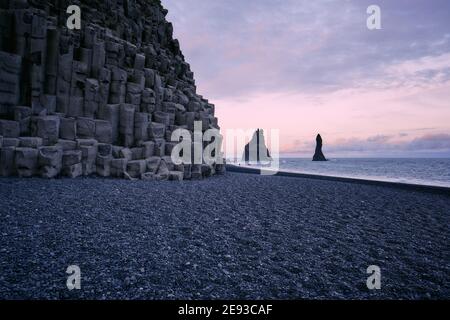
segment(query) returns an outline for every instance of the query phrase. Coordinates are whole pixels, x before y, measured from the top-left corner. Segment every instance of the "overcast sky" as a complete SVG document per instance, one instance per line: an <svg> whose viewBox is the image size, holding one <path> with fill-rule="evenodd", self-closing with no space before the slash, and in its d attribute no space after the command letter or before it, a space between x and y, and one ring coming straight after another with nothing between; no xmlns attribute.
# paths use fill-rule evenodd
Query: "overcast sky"
<svg viewBox="0 0 450 320"><path fill-rule="evenodd" d="M246 129L262 127L268 136L271 129L280 129L280 151L294 155L310 155L314 150L315 135L320 132L324 140L324 150L331 156L347 155L352 156L429 156L450 155L450 0L388 0L384 1L346 0L162 0L163 5L169 10L168 19L174 26L174 36L179 39L182 50L194 73L199 92L215 104L221 129ZM367 6L375 4L381 8L381 30L367 30Z"/></svg>

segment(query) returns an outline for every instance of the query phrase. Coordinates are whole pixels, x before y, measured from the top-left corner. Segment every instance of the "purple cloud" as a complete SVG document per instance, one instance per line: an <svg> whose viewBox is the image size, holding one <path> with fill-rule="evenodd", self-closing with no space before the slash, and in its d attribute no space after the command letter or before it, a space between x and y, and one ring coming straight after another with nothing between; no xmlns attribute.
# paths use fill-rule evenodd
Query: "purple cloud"
<svg viewBox="0 0 450 320"><path fill-rule="evenodd" d="M325 143L325 148L330 153L404 153L433 151L450 153L446 147L446 136L417 137L420 132L410 128L422 126L432 128L433 133L450 133L450 128L445 120L449 113L448 105L450 82L450 2L446 0L378 0L374 2L381 7L382 30L371 31L366 28L367 8L374 0L328 0L318 1L296 0L162 0L163 5L169 9L168 20L173 22L175 37L179 38L182 50L194 73L199 92L216 104L222 129L242 127L275 127L281 129L283 151L310 153L314 146L310 141L298 141L320 132L333 138L342 140Z"/></svg>
<svg viewBox="0 0 450 320"><path fill-rule="evenodd" d="M434 57L450 52L450 2L443 0L432 1L418 0L376 1L382 11L382 30L370 31L366 28L366 7L374 2L366 0L338 1L274 0L230 0L226 1L212 0L163 0L163 4L169 9L168 19L174 22L175 35L180 39L182 49L195 73L201 92L213 99L251 95L263 92L321 92L354 86L375 78L385 79L386 66L429 56ZM437 73L443 79L450 79L450 73L430 72L423 70L420 77L435 77Z"/></svg>

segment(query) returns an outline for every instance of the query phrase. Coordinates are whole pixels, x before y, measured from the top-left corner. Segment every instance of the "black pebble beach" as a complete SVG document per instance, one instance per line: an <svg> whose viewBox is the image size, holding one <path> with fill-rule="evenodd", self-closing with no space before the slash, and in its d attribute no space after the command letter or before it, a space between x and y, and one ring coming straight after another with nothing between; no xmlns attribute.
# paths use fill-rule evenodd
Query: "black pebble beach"
<svg viewBox="0 0 450 320"><path fill-rule="evenodd" d="M154 182L91 178L45 180L38 178L0 178L0 299L322 299L450 299L450 196L377 186L300 178L263 176L230 172L225 175L199 181L173 182ZM366 286L368 265L378 265L381 269L382 289L369 291ZM68 291L66 267L77 264L81 269L81 290Z"/></svg>

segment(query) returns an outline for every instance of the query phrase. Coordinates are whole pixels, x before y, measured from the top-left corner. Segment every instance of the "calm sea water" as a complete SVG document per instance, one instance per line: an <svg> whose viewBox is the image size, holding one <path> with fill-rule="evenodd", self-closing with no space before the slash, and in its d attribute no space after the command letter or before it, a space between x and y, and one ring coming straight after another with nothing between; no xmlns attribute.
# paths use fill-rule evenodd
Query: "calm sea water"
<svg viewBox="0 0 450 320"><path fill-rule="evenodd" d="M398 182L427 185L442 186L450 187L450 159L403 159L395 158L390 159L382 158L373 159L351 158L344 158L332 159L326 162L314 162L310 159L292 158L282 158L280 161L280 170L284 171L353 178L360 178L373 180Z"/></svg>

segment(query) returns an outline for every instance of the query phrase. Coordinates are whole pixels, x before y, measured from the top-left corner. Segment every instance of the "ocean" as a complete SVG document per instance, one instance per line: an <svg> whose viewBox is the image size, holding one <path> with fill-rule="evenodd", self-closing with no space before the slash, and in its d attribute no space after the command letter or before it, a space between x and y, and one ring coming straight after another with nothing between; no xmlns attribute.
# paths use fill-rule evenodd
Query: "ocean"
<svg viewBox="0 0 450 320"><path fill-rule="evenodd" d="M425 159L419 158L337 158L324 162L314 162L310 159L302 158L280 158L280 171L284 171L332 176L354 178L383 181L398 182L424 185L441 186L450 187L450 159L442 158Z"/></svg>

